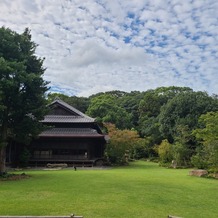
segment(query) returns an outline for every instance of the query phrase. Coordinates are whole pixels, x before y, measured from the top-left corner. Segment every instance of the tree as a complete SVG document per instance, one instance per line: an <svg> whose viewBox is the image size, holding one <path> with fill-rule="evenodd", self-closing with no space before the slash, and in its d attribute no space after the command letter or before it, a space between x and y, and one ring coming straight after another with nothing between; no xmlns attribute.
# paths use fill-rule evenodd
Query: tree
<svg viewBox="0 0 218 218"><path fill-rule="evenodd" d="M176 138L178 138L178 126L185 128L189 131L189 135L193 129L197 127L198 119L201 115L211 111L215 111L218 110L218 101L216 98L210 97L207 93L203 92L188 92L186 93L181 93L177 95L173 98L169 100L166 104L161 107L161 111L159 116L160 130L163 137L168 139L171 143L175 141Z"/></svg>
<svg viewBox="0 0 218 218"><path fill-rule="evenodd" d="M107 122L115 124L117 128L121 129L130 128L131 128L131 115L123 108L119 106L116 100L116 96L109 94L102 94L95 97L93 97L87 111L87 114L97 119L97 121L102 122Z"/></svg>
<svg viewBox="0 0 218 218"><path fill-rule="evenodd" d="M123 96L118 99L118 103L120 107L124 108L130 115L131 113L131 126L135 128L138 126L139 118L139 106L140 102L143 98L144 94L142 91L142 93L138 91L131 91L133 92L123 94Z"/></svg>
<svg viewBox="0 0 218 218"><path fill-rule="evenodd" d="M200 116L199 121L199 128L195 129L193 133L196 137L198 141L201 145L197 151L197 155L193 156L192 161L194 165L200 168L208 168L214 170L212 171L218 172L218 112L207 112L209 113Z"/></svg>
<svg viewBox="0 0 218 218"><path fill-rule="evenodd" d="M106 147L105 153L107 158L110 163L117 164L122 164L126 163L129 155L137 142L138 142L139 138L138 132L134 130L130 130L124 129L126 130L121 130L117 129L115 125L110 123L105 123L105 127L107 128L109 137L110 137L110 140Z"/></svg>
<svg viewBox="0 0 218 218"><path fill-rule="evenodd" d="M170 163L173 159L172 148L172 144L169 143L167 139L163 140L162 140L161 144L157 147L157 149L159 156L161 164L163 164Z"/></svg>
<svg viewBox="0 0 218 218"><path fill-rule="evenodd" d="M43 60L35 55L35 51L37 46L31 39L30 29L26 29L21 35L5 27L1 27L0 30L0 113L0 174L5 173L5 150L10 139L28 144L32 137L36 136L41 130L42 126L38 121L42 119L46 112L46 107L45 92L48 90L47 85L48 83L44 81L42 77L45 70L43 67Z"/></svg>
<svg viewBox="0 0 218 218"><path fill-rule="evenodd" d="M214 111L218 110L218 102L216 98L210 97L207 93L203 92L189 92L185 93L181 93L177 95L173 98L169 100L166 104L161 107L161 111L159 116L160 130L162 137L166 138L172 145L172 151L173 157L177 164L181 166L186 166L190 164L192 157L196 152L198 144L192 134L192 130L196 128L198 124L198 119L201 115L210 111Z"/></svg>
<svg viewBox="0 0 218 218"><path fill-rule="evenodd" d="M84 113L86 113L87 110L90 103L90 102L89 98L83 97L71 96L69 100L69 104L71 105L80 111Z"/></svg>
<svg viewBox="0 0 218 218"><path fill-rule="evenodd" d="M151 137L148 137L144 138L139 138L136 142L131 150L131 152L130 154L133 159L152 158L157 157L157 153L156 149L154 149L152 142Z"/></svg>
<svg viewBox="0 0 218 218"><path fill-rule="evenodd" d="M192 129L186 125L177 125L176 128L176 133L174 137L174 142L172 148L174 161L175 161L177 166L186 166L190 165L190 162L191 158L195 151L196 144L193 136L191 133Z"/></svg>
<svg viewBox="0 0 218 218"><path fill-rule="evenodd" d="M163 139L163 136L161 135L159 127L160 127L159 118L159 116L162 106L166 104L168 101L181 93L187 93L192 91L190 88L186 87L179 87L172 86L168 87L160 87L156 89L146 91L143 98L140 102L139 107L139 125L137 129L138 129L141 136L150 137L153 142L153 146L155 144L160 144Z"/></svg>

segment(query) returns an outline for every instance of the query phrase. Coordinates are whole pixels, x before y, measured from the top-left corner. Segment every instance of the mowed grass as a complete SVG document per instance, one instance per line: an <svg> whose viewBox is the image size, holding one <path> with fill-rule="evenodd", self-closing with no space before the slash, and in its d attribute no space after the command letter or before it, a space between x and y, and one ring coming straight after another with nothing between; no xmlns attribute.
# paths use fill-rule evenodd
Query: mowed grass
<svg viewBox="0 0 218 218"><path fill-rule="evenodd" d="M69 215L73 213L77 215L82 215L86 218L130 218L134 217L147 218L154 218L167 217L169 214L186 218L218 217L218 181L216 180L188 176L189 169L181 170L161 168L156 163L138 161L130 164L130 166L109 169L93 170L80 170L75 171L69 169L57 171L29 170L24 172L31 176L29 179L14 181L0 181L0 215Z"/></svg>

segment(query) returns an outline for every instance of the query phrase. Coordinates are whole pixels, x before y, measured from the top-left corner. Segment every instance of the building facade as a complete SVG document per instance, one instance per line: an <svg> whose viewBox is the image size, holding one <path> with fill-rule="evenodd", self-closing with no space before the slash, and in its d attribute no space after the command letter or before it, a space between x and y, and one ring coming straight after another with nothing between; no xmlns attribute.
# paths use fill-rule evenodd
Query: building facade
<svg viewBox="0 0 218 218"><path fill-rule="evenodd" d="M41 121L46 128L28 147L30 152L29 164L37 166L45 165L48 163L66 163L69 165L102 165L104 152L106 141L105 136L102 132L100 128L94 119L86 115L58 98L49 105L49 113L43 118L45 119Z"/></svg>

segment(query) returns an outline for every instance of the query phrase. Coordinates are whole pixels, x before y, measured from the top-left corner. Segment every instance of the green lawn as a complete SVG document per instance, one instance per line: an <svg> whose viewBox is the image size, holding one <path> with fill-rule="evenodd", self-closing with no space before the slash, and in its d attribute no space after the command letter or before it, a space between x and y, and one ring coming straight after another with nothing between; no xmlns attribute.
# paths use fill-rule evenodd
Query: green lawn
<svg viewBox="0 0 218 218"><path fill-rule="evenodd" d="M138 161L133 163L129 166L110 169L98 170L80 170L74 171L69 169L58 171L53 171L33 170L24 172L32 176L28 179L17 181L0 181L0 215L69 215L73 213L77 215L82 215L86 218L131 218L135 217L146 218L158 218L165 217L169 214L186 218L218 217L218 181L213 179L208 179L188 176L188 170L179 170L162 168L154 163Z"/></svg>

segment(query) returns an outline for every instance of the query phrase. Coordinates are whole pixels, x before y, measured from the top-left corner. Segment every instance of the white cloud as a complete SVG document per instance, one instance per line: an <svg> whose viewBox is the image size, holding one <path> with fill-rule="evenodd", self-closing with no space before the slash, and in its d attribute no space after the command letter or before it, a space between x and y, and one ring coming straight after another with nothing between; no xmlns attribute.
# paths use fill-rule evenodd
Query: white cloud
<svg viewBox="0 0 218 218"><path fill-rule="evenodd" d="M47 68L44 78L51 81L52 91L62 91L67 94L72 94L88 96L97 92L118 89L126 91L138 90L142 91L160 86L189 86L197 90L205 90L210 93L218 93L217 59L218 55L218 17L217 13L218 5L216 0L199 1L183 0L185 1L175 0L166 1L158 0L134 0L130 1L112 0L95 1L65 0L59 1L45 0L14 0L10 1L0 0L0 24L19 32L23 31L25 27L29 27L32 32L33 40L38 44L37 55L47 58L44 63Z"/></svg>

